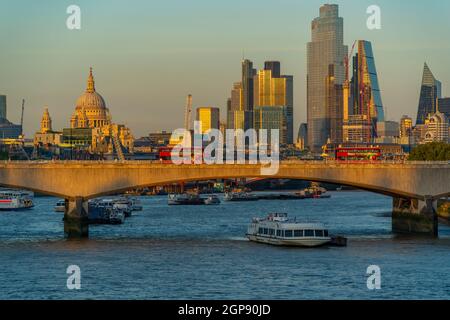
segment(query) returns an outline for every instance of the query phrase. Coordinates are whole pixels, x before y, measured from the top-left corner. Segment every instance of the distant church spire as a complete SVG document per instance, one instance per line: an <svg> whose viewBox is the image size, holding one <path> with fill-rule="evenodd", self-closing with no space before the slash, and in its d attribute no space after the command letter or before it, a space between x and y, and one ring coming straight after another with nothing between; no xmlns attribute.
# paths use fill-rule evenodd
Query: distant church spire
<svg viewBox="0 0 450 320"><path fill-rule="evenodd" d="M91 93L95 92L95 83L92 70L93 70L91 66L90 71L90 73L88 78L87 87L87 88L86 92Z"/></svg>

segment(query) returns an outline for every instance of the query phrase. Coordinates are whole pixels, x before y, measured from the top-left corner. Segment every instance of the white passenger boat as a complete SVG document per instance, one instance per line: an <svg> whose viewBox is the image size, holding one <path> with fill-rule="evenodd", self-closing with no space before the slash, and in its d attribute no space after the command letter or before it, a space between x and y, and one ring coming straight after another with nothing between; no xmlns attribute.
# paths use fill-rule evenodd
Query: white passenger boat
<svg viewBox="0 0 450 320"><path fill-rule="evenodd" d="M131 198L132 207L132 211L142 211L143 209L143 207L140 200L136 198Z"/></svg>
<svg viewBox="0 0 450 320"><path fill-rule="evenodd" d="M33 207L34 205L33 201L34 197L34 193L32 192L16 190L0 190L0 210L6 211L17 210L28 209Z"/></svg>
<svg viewBox="0 0 450 320"><path fill-rule="evenodd" d="M266 219L254 218L248 229L246 236L251 241L268 244L282 246L316 247L330 243L332 239L329 235L328 231L323 224L317 223L301 223L294 220L289 220L287 214L283 213L276 213L274 214L270 214Z"/></svg>
<svg viewBox="0 0 450 320"><path fill-rule="evenodd" d="M65 212L65 200L59 200L56 204L54 208L54 211L57 212Z"/></svg>

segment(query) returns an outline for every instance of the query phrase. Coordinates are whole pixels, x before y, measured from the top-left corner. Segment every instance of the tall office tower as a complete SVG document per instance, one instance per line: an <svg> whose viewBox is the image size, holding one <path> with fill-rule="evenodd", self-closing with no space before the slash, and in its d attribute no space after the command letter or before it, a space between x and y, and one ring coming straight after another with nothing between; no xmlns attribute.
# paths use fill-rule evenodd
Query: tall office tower
<svg viewBox="0 0 450 320"><path fill-rule="evenodd" d="M377 136L376 135L377 122L384 122L384 110L379 85L377 72L371 42L363 40L358 40L358 52L355 56L353 70L354 72L352 82L353 90L353 101L354 105L353 110L354 114L365 115L372 123L373 132L371 134L372 138Z"/></svg>
<svg viewBox="0 0 450 320"><path fill-rule="evenodd" d="M231 110L232 100L231 98L227 98L226 107L227 105L226 110L226 112L227 118L228 116L232 109ZM227 120L228 122L228 117Z"/></svg>
<svg viewBox="0 0 450 320"><path fill-rule="evenodd" d="M441 113L445 114L448 119L450 120L450 98L442 98L438 99L438 109Z"/></svg>
<svg viewBox="0 0 450 320"><path fill-rule="evenodd" d="M242 82L243 98L243 102L244 110L247 111L252 111L253 109L253 78L256 73L255 69L253 67L253 63L249 60L246 59L242 61Z"/></svg>
<svg viewBox="0 0 450 320"><path fill-rule="evenodd" d="M281 77L285 79L285 83L286 93L285 91L286 99L286 109L287 125L286 123L287 129L287 138L286 143L289 144L293 144L294 142L294 93L293 76L287 75L282 75Z"/></svg>
<svg viewBox="0 0 450 320"><path fill-rule="evenodd" d="M266 129L268 134L268 142L270 145L271 139L271 129L279 129L279 140L281 145L287 144L287 139L286 106L279 105L281 106L255 106L253 114L254 114L254 128L257 130Z"/></svg>
<svg viewBox="0 0 450 320"><path fill-rule="evenodd" d="M242 82L237 82L233 84L233 88L231 92L231 97L229 100L229 108L227 111L227 128L236 130L239 129L246 130L252 127L253 123L253 116L251 111L244 110L244 93L243 89Z"/></svg>
<svg viewBox="0 0 450 320"><path fill-rule="evenodd" d="M286 136L285 143L290 144L294 144L293 133L293 76L282 75L278 77L273 76L272 70L268 69L260 70L254 78L254 107L268 107L272 106L275 107L281 106L285 107L285 116ZM271 62L272 66L277 64ZM266 61L266 67L268 64Z"/></svg>
<svg viewBox="0 0 450 320"><path fill-rule="evenodd" d="M299 127L297 138L297 146L300 150L304 150L308 146L307 137L307 124L305 123L301 123Z"/></svg>
<svg viewBox="0 0 450 320"><path fill-rule="evenodd" d="M343 105L344 101L343 92L343 86L340 84L336 84L334 72L334 66L332 63L329 67L329 73L326 82L327 108L328 106L327 114L328 122L327 126L327 130L329 133L329 139L332 144L339 144L343 142Z"/></svg>
<svg viewBox="0 0 450 320"><path fill-rule="evenodd" d="M233 84L233 88L231 92L231 100L230 111L234 111L243 110L244 108L244 96L241 82L237 82Z"/></svg>
<svg viewBox="0 0 450 320"><path fill-rule="evenodd" d="M266 61L264 65L264 70L271 70L273 78L280 78L281 76L281 69L280 62L278 61Z"/></svg>
<svg viewBox="0 0 450 320"><path fill-rule="evenodd" d="M7 117L7 104L6 95L0 95L0 119L6 119Z"/></svg>
<svg viewBox="0 0 450 320"><path fill-rule="evenodd" d="M409 116L405 115L401 118L400 123L400 137L402 138L406 137L410 137L412 136L413 124L413 120Z"/></svg>
<svg viewBox="0 0 450 320"><path fill-rule="evenodd" d="M328 75L329 65L334 65L335 81L336 85L342 85L345 77L344 63L348 48L344 45L343 18L339 17L339 12L338 5L333 5L325 4L320 9L320 16L312 21L311 29L312 33L311 40L307 46L307 111L308 133L308 141L311 151L316 152L320 152L322 147L327 141L329 134L327 131L327 125L328 121L327 116L328 109L326 95L327 97L326 79Z"/></svg>
<svg viewBox="0 0 450 320"><path fill-rule="evenodd" d="M219 108L209 107L199 107L198 109L197 107L197 112L196 119L201 122L201 134L208 133L209 130L214 129L220 129L220 110Z"/></svg>
<svg viewBox="0 0 450 320"><path fill-rule="evenodd" d="M420 95L416 125L424 124L429 114L435 114L437 110L436 107L436 101L441 98L441 82L437 80L434 76L426 63L425 62L424 67Z"/></svg>

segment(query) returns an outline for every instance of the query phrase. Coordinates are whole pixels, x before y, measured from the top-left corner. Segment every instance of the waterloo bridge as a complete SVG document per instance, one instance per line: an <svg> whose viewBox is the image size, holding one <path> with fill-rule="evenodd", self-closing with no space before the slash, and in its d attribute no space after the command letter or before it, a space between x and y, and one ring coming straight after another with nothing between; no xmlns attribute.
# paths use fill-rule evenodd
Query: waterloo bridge
<svg viewBox="0 0 450 320"><path fill-rule="evenodd" d="M120 193L133 189L184 182L223 179L252 178L291 179L321 182L353 187L393 197L393 230L399 232L428 234L434 236L438 235L437 201L450 196L450 162L387 162L353 163L322 161L281 161L277 174L269 176L262 175L262 165L245 164L185 165L163 164L159 162L143 161L106 162L102 161L23 161L11 162L0 162L0 186L25 189L66 199L65 234L70 237L88 236L88 226L87 219L89 199Z"/></svg>

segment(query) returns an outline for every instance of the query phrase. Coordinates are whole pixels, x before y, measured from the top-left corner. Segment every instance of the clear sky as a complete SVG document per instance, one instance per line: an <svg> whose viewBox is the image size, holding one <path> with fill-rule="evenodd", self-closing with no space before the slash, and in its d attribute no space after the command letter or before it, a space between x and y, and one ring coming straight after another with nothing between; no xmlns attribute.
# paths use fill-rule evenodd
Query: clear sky
<svg viewBox="0 0 450 320"><path fill-rule="evenodd" d="M195 106L221 106L224 120L226 101L233 83L240 80L240 63L243 53L261 69L265 60L281 60L283 73L295 75L295 132L300 122L306 120L306 44L310 39L310 24L324 2L313 0L134 0L130 1L108 0L0 0L0 93L8 95L8 118L19 123L21 98L26 98L25 131L29 139L38 128L44 106L48 105L56 129L67 127L77 99L85 90L89 67L93 66L97 90L105 99L115 122L128 124L137 138L152 131L177 128L183 125L185 97L189 93L193 94ZM403 114L416 115L423 64L426 60L435 76L443 82L443 95L450 95L450 17L450 1L436 0L345 0L332 2L339 4L345 27L345 41L350 47L354 39L372 40L387 119L398 121ZM72 32L66 28L66 8L72 4L80 5L82 12L82 30ZM374 3L381 6L382 30L371 31L366 28L366 8Z"/></svg>

